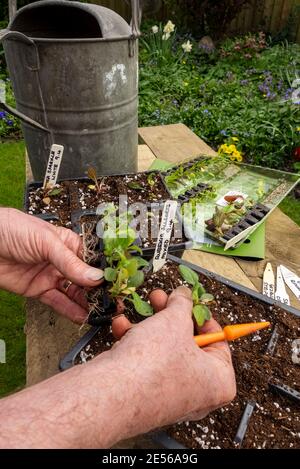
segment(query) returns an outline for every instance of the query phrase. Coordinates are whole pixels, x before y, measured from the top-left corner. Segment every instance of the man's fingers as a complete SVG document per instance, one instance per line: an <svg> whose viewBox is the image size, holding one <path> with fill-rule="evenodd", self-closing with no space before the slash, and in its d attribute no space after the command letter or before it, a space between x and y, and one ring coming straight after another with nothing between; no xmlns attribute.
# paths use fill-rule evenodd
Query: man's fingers
<svg viewBox="0 0 300 469"><path fill-rule="evenodd" d="M132 328L134 325L126 318L124 314L122 314L113 319L112 324L112 333L114 337L118 340L122 338L128 330Z"/></svg>
<svg viewBox="0 0 300 469"><path fill-rule="evenodd" d="M85 292L83 288L70 282L65 279L60 279L57 284L57 288L63 293L69 297L70 299L78 304L87 311L88 309L88 303L86 297Z"/></svg>
<svg viewBox="0 0 300 469"><path fill-rule="evenodd" d="M80 306L69 298L63 293L56 289L52 289L47 291L39 298L41 302L51 307L56 311L76 323L81 324L86 321L88 315L87 311Z"/></svg>
<svg viewBox="0 0 300 469"><path fill-rule="evenodd" d="M48 241L49 245L48 254L48 259L64 276L64 277L78 285L85 286L95 286L99 284L101 279L103 279L104 274L102 270L89 266L82 261L74 252L67 247L65 245L58 237L54 236L52 242Z"/></svg>
<svg viewBox="0 0 300 469"><path fill-rule="evenodd" d="M177 314L185 314L191 317L193 301L192 303L192 293L190 289L184 286L180 286L173 291L168 298L166 307L172 311Z"/></svg>
<svg viewBox="0 0 300 469"><path fill-rule="evenodd" d="M157 290L154 290L150 293L149 298L151 304L155 312L156 313L166 308L167 303L168 299L168 296L166 292L160 289L155 289Z"/></svg>
<svg viewBox="0 0 300 469"><path fill-rule="evenodd" d="M203 326L199 327L198 325L197 327L197 331L199 334L204 333L212 333L221 331L222 329L221 327L215 319L211 318L211 319L205 322Z"/></svg>

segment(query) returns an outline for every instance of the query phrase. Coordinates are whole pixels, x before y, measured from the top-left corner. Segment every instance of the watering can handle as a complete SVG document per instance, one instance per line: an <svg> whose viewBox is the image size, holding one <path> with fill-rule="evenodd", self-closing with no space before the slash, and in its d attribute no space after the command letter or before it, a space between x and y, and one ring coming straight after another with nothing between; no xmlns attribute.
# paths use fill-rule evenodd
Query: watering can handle
<svg viewBox="0 0 300 469"><path fill-rule="evenodd" d="M0 107L9 113L16 117L20 119L24 122L40 130L50 133L50 130L40 124L24 114L0 100ZM0 43L7 39L14 39L23 42L28 45L34 46L36 50L36 44L29 38L21 32L13 31L8 31L0 36ZM39 68L39 59L37 49L36 51L36 65L29 68L33 71L37 71Z"/></svg>
<svg viewBox="0 0 300 469"><path fill-rule="evenodd" d="M137 38L138 37L141 35L140 28L140 15L139 0L131 0L132 19L131 21L132 31L132 35Z"/></svg>

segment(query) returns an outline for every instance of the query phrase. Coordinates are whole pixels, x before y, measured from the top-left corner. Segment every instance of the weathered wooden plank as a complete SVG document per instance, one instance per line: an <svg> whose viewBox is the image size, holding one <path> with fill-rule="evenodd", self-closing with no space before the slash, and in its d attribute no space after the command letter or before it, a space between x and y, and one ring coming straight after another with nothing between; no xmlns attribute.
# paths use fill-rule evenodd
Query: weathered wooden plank
<svg viewBox="0 0 300 469"><path fill-rule="evenodd" d="M165 159L170 162L179 162L189 158L193 158L202 154L210 155L214 156L217 153L213 150L202 140L183 124L173 124L171 125L139 128L139 135L144 142L148 145L157 158Z"/></svg>
<svg viewBox="0 0 300 469"><path fill-rule="evenodd" d="M50 308L42 304L38 300L32 299L27 299L26 304L26 311L27 315L25 328L26 338L26 358L27 368L26 385L30 386L50 377L59 371L58 365L61 358L65 355L84 332L79 326L57 314Z"/></svg>
<svg viewBox="0 0 300 469"><path fill-rule="evenodd" d="M183 259L200 266L215 273L223 276L237 283L245 286L254 290L257 289L253 283L235 261L234 259L206 252L189 250L184 252Z"/></svg>
<svg viewBox="0 0 300 469"><path fill-rule="evenodd" d="M146 171L151 165L155 159L155 156L147 145L139 145L138 150L138 171Z"/></svg>

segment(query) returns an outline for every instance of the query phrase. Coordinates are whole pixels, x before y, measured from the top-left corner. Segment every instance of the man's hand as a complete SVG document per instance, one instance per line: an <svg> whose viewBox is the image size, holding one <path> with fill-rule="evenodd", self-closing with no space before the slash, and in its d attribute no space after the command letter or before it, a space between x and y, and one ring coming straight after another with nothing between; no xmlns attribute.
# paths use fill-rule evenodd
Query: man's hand
<svg viewBox="0 0 300 469"><path fill-rule="evenodd" d="M180 286L168 298L166 294L158 300L157 292L151 296L153 306L157 309L164 309L152 317L130 328L129 322L120 326L121 317L114 320L119 322L119 333L127 333L114 347L86 364L77 366L35 386L3 399L0 406L0 447L29 448L90 448L109 447L121 440L182 420L203 418L209 412L233 399L236 391L234 374L229 349L226 343L217 343L202 349L198 348L193 339L192 303L190 290ZM217 323L213 319L207 323L203 332L219 330Z"/></svg>
<svg viewBox="0 0 300 469"><path fill-rule="evenodd" d="M154 426L161 426L181 420L199 420L215 409L226 404L234 398L236 390L234 371L232 365L231 356L228 344L224 342L216 343L201 349L195 343L193 339L194 331L194 324L192 320L192 304L191 291L185 287L179 287L168 297L166 293L161 290L154 290L150 296L150 300L156 313L153 317L133 326L125 317L120 316L114 319L112 328L114 335L118 338L123 337L112 350L113 357L116 363L123 362L126 369L131 369L134 377L140 384L140 388L144 397L144 410L149 411L143 423L155 419ZM211 319L200 329L196 333L218 332L221 328L215 320Z"/></svg>
<svg viewBox="0 0 300 469"><path fill-rule="evenodd" d="M14 209L0 208L0 288L28 297L35 297L44 303L52 307L60 313L79 323L83 322L87 315L87 306L81 286L95 287L103 276L103 271L88 266L80 259L81 251L81 238L70 230L53 226L46 222ZM65 291L66 279L74 283Z"/></svg>

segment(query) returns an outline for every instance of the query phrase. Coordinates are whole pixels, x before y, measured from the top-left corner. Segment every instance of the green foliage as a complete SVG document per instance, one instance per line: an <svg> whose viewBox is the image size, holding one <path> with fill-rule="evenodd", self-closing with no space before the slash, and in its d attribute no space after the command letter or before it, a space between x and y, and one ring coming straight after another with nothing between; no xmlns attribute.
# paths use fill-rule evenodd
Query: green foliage
<svg viewBox="0 0 300 469"><path fill-rule="evenodd" d="M141 126L165 125L181 122L185 124L212 147L216 149L222 144L231 142L232 137L238 138L238 147L247 163L282 169L292 169L292 159L293 149L300 145L300 133L297 129L300 121L300 105L291 100L293 82L300 73L300 46L296 44L285 44L265 47L260 53L255 48L251 53L251 59L243 57L246 52L233 53L235 46L241 44L241 38L234 40L227 40L216 52L209 54L199 50L195 44L188 60L178 60L178 53L174 52L174 60L165 65L158 65L144 48L141 51L139 116ZM224 57L224 50L231 53Z"/></svg>
<svg viewBox="0 0 300 469"><path fill-rule="evenodd" d="M153 314L153 310L150 304L149 304L141 299L139 295L137 293L133 292L132 295L132 299L129 300L133 303L133 304L137 312L141 315L146 317L154 315Z"/></svg>
<svg viewBox="0 0 300 469"><path fill-rule="evenodd" d="M198 326L202 326L206 320L208 320L212 317L209 309L207 305L214 301L213 295L206 293L205 289L199 281L198 274L188 267L183 265L179 265L179 270L182 277L186 282L192 286L193 312L193 314L198 325Z"/></svg>
<svg viewBox="0 0 300 469"><path fill-rule="evenodd" d="M127 184L129 188L137 190L141 190L145 189L137 182L134 181L130 182Z"/></svg>
<svg viewBox="0 0 300 469"><path fill-rule="evenodd" d="M140 269L148 265L147 261L140 257L131 255L134 252L140 251L140 248L134 244L136 237L135 231L129 227L129 222L127 214L120 214L116 218L116 210L114 206L110 206L102 220L104 228L103 232L104 252L108 266L104 271L105 280L110 283L109 292L112 299L123 302L125 300L132 302L137 312L144 316L149 316L153 314L153 309L149 304L141 299L136 290L144 281L144 274ZM116 222L116 226L114 225L113 218Z"/></svg>

